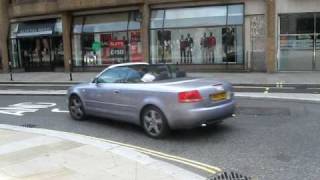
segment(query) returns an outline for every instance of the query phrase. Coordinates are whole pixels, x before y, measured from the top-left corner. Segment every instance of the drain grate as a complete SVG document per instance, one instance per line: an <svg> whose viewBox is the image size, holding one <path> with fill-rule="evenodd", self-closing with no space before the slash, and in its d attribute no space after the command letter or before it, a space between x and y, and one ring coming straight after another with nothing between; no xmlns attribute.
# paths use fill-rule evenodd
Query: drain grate
<svg viewBox="0 0 320 180"><path fill-rule="evenodd" d="M210 180L252 180L251 177L245 176L235 172L229 172L231 173L226 172L222 172L222 173L215 174L215 175L207 179Z"/></svg>
<svg viewBox="0 0 320 180"><path fill-rule="evenodd" d="M20 125L23 127L29 128L33 128L37 126L38 125L32 124L27 123L27 124Z"/></svg>

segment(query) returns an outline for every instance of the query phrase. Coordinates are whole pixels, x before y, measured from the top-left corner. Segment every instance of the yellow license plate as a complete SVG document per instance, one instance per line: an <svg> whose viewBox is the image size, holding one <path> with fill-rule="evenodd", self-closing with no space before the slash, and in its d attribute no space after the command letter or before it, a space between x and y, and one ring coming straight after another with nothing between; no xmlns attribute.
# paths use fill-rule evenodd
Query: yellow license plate
<svg viewBox="0 0 320 180"><path fill-rule="evenodd" d="M227 93L225 92L221 92L223 93L214 94L210 95L211 99L211 100L215 101L219 101L227 99Z"/></svg>

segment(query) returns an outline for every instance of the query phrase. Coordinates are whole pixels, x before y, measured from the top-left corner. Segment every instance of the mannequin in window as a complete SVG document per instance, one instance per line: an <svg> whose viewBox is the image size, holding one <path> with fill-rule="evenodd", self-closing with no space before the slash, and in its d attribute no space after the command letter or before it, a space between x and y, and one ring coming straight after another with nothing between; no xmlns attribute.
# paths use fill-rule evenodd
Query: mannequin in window
<svg viewBox="0 0 320 180"><path fill-rule="evenodd" d="M207 64L208 62L209 57L208 56L208 39L206 33L207 32L204 32L203 37L202 37L200 42L201 50L201 54L203 59L202 62L203 64Z"/></svg>
<svg viewBox="0 0 320 180"><path fill-rule="evenodd" d="M231 54L234 48L234 36L232 28L226 28L225 34L224 32L222 39L223 37L223 43L225 56L224 61L227 62L234 62L235 60L236 59L231 59L232 55L233 54Z"/></svg>
<svg viewBox="0 0 320 180"><path fill-rule="evenodd" d="M216 43L216 39L212 32L210 32L210 36L208 38L208 51L209 59L209 63L214 63L215 57L214 52L215 54Z"/></svg>
<svg viewBox="0 0 320 180"><path fill-rule="evenodd" d="M180 42L180 64L185 63L186 63L186 54L187 42L185 38L184 39L184 35L181 35Z"/></svg>
<svg viewBox="0 0 320 180"><path fill-rule="evenodd" d="M192 52L193 44L193 40L189 33L188 32L186 40L187 48L186 47L187 53L187 61L186 59L187 63L193 64L192 63Z"/></svg>

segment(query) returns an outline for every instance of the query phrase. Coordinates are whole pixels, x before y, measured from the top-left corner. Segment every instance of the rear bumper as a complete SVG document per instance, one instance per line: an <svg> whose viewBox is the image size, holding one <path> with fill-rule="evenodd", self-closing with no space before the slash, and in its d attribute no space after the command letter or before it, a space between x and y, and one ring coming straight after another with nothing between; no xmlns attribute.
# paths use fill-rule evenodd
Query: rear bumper
<svg viewBox="0 0 320 180"><path fill-rule="evenodd" d="M203 124L212 124L225 118L232 116L235 110L235 106L236 104L234 100L233 99L228 102L215 106L210 107L198 108L186 110L179 110L175 112L171 115L170 119L168 119L169 126L173 129L188 129L198 127L202 125Z"/></svg>

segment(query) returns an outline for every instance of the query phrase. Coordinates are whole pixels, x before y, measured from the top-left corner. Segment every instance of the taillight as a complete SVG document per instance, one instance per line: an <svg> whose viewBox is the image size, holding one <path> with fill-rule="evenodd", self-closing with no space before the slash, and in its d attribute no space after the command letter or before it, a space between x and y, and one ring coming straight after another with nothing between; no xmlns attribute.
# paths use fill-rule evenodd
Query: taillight
<svg viewBox="0 0 320 180"><path fill-rule="evenodd" d="M189 103L202 101L202 96L201 96L199 91L198 90L194 90L192 91L180 92L178 95L178 99L180 103Z"/></svg>

